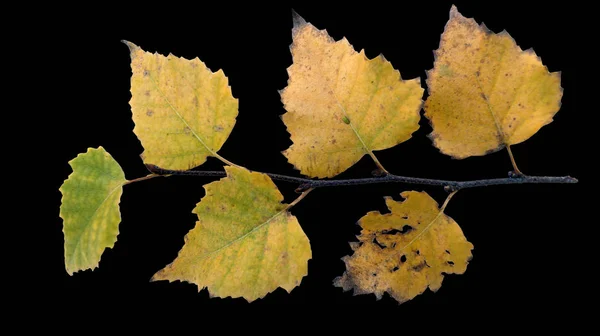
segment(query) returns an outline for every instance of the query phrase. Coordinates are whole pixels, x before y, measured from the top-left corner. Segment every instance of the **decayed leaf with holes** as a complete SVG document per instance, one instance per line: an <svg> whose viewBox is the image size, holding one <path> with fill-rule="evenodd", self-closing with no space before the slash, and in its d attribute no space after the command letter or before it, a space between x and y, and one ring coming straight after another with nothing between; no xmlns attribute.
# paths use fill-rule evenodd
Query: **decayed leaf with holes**
<svg viewBox="0 0 600 336"><path fill-rule="evenodd" d="M288 205L281 203L283 197L275 185L267 175L249 171L243 168L226 166L227 177L204 186L206 193L193 212L199 216L196 225L185 237L185 244L174 261L153 276L153 280L185 281L196 284L200 289L207 287L211 296L224 297L242 297L249 301L257 300L280 286L289 292L300 284L301 280L307 273L307 263L312 256L309 241L295 217L288 212Z"/></svg>
<svg viewBox="0 0 600 336"><path fill-rule="evenodd" d="M287 112L282 117L293 142L292 146L283 153L291 163L305 175L313 177L331 177L345 171L367 153L376 160L371 151L387 149L409 139L418 128L423 91L420 85L420 79L402 80L400 74L382 55L370 60L365 55L364 51L357 53L345 38L336 42L323 30L319 30L296 15L293 31L293 43L290 47L294 62L288 69L289 78L288 85L280 94Z"/></svg>
<svg viewBox="0 0 600 336"><path fill-rule="evenodd" d="M130 103L135 124L134 132L140 140L145 150L142 156L145 163L159 166L163 168L184 170L200 165L205 162L208 156L220 157L217 153L227 139L234 126L238 110L238 101L232 95L227 78L221 70L214 73L202 62L197 58L189 60L170 54L166 57L159 54L146 52L132 43L124 41L130 49L132 70L131 87L132 97Z"/></svg>
<svg viewBox="0 0 600 336"><path fill-rule="evenodd" d="M461 274L465 272L468 262L472 257L473 245L467 241L459 225L439 209L437 202L424 192L408 191L401 194L406 200L400 203L388 197L386 203L391 213L384 214L374 211L369 213L360 219L359 223L362 228L358 243L351 243L354 254L343 258L347 270L343 275L334 280L334 286L342 287L345 291L354 289L354 295L373 293L379 300L386 291L400 303L407 301L424 292L428 286L434 293L441 287L444 274L456 273Z"/></svg>
<svg viewBox="0 0 600 336"><path fill-rule="evenodd" d="M121 219L119 205L123 184L127 182L120 165L100 146L98 149L89 148L87 152L80 154L69 163L73 171L59 189L63 196L60 208L60 216L63 220L65 264L66 270L70 275L77 271L98 267L101 256L106 247L112 248L117 239L119 223Z"/></svg>
<svg viewBox="0 0 600 336"><path fill-rule="evenodd" d="M472 19L463 17L453 5L450 14L450 18L441 37L440 47L435 53L434 68L428 72L427 84L430 94L424 106L426 117L430 119L433 129L431 136L435 145L443 153L458 158L481 155L496 151L508 145L516 144L528 139L543 126L551 122L554 115L559 109L562 93L560 82L560 72L549 73L539 57L531 49L523 51L506 31L496 34L489 31L484 25L480 26Z"/></svg>

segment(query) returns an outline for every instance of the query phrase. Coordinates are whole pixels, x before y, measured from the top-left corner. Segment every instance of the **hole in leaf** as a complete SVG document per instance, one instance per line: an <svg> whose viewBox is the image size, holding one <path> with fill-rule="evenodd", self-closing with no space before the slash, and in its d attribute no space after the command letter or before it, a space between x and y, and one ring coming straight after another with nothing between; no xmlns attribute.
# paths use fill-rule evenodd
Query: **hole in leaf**
<svg viewBox="0 0 600 336"><path fill-rule="evenodd" d="M382 230L381 233L384 234L394 235L400 233L401 233L401 231L396 229L390 229L388 230Z"/></svg>
<svg viewBox="0 0 600 336"><path fill-rule="evenodd" d="M454 266L454 262L452 261L447 261L447 262L450 266Z"/></svg>
<svg viewBox="0 0 600 336"><path fill-rule="evenodd" d="M384 234L394 235L397 234L405 234L413 230L413 229L414 228L409 225L404 225L401 230L395 229L382 230L381 233Z"/></svg>
<svg viewBox="0 0 600 336"><path fill-rule="evenodd" d="M377 274L376 273L372 273L372 276L376 276Z"/></svg>
<svg viewBox="0 0 600 336"><path fill-rule="evenodd" d="M381 249L382 249L386 248L386 246L382 244L379 242L378 242L377 238L374 238L372 242L376 245Z"/></svg>
<svg viewBox="0 0 600 336"><path fill-rule="evenodd" d="M449 250L445 250L445 251L447 254L451 254Z"/></svg>
<svg viewBox="0 0 600 336"><path fill-rule="evenodd" d="M395 272L398 270L400 269L398 268L400 267L396 266L390 271Z"/></svg>
<svg viewBox="0 0 600 336"><path fill-rule="evenodd" d="M400 259L400 260L402 263L406 262L407 259L405 255L402 255Z"/></svg>
<svg viewBox="0 0 600 336"><path fill-rule="evenodd" d="M418 255L420 255L420 251L418 250L417 250L414 252Z"/></svg>

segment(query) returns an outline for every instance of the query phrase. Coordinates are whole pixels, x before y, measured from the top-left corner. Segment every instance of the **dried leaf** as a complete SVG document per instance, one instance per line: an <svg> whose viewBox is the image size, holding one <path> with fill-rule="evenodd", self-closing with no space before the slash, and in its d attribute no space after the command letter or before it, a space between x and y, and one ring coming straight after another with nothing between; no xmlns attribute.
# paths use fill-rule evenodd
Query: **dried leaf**
<svg viewBox="0 0 600 336"><path fill-rule="evenodd" d="M302 277L307 274L307 263L311 256L310 244L296 218L287 211L287 205L282 203L283 197L269 177L262 173L251 172L243 168L226 166L227 177L215 182L205 185L206 193L193 212L199 216L195 227L185 236L185 244L174 261L163 269L155 274L152 280L186 281L197 285L200 289L207 287L211 296L224 297L244 297L248 302L261 298L278 287L282 287L289 292L301 282Z"/></svg>
<svg viewBox="0 0 600 336"><path fill-rule="evenodd" d="M472 257L471 252L473 245L467 241L459 225L439 209L437 203L425 192L408 191L401 194L407 200L398 202L386 197L386 203L391 213L384 214L374 211L369 213L359 220L359 224L362 228L358 243L351 244L354 254L343 258L347 269L343 276L334 279L334 285L347 291L354 288L354 295L374 293L379 300L386 291L400 303L407 301L424 292L428 286L435 293L441 286L444 274L461 274L465 272L468 262Z"/></svg>
<svg viewBox="0 0 600 336"><path fill-rule="evenodd" d="M554 115L559 109L563 90L560 85L560 73L550 73L531 49L523 51L506 31L496 34L489 31L484 25L480 26L472 19L464 18L453 5L450 14L450 18L441 37L440 47L435 53L434 67L428 74L427 83L430 95L425 104L425 116L430 119L433 129L431 136L435 145L443 153L458 158L481 155L496 151L508 145L516 144L526 140L534 134L543 126L551 122Z"/></svg>
<svg viewBox="0 0 600 336"><path fill-rule="evenodd" d="M132 97L130 103L135 124L134 132L140 140L145 150L142 156L145 163L154 164L166 169L189 169L204 163L208 156L220 157L217 153L227 139L235 123L238 112L238 101L232 95L227 78L221 70L214 73L197 58L189 60L170 54L166 57L159 54L146 52L132 43L125 41L131 51L131 66L133 74L131 80L131 89Z"/></svg>
<svg viewBox="0 0 600 336"><path fill-rule="evenodd" d="M318 29L296 16L291 49L294 63L288 68L289 80L288 85L280 95L287 111L282 117L294 144L283 153L302 174L314 177L331 177L345 171L366 154L373 156L372 151L387 149L407 140L418 127L423 90L419 78L405 81L401 79L400 73L381 55L369 61L362 50L358 54L345 38L336 42L323 30Z"/></svg>

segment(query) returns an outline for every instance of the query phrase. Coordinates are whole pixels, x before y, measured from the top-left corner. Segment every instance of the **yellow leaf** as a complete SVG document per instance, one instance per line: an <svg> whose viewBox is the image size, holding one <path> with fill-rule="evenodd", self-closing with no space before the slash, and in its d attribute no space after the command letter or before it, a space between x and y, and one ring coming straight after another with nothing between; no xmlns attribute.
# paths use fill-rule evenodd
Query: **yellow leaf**
<svg viewBox="0 0 600 336"><path fill-rule="evenodd" d="M428 73L427 83L430 95L425 104L425 116L430 119L433 129L431 136L435 145L443 153L458 158L464 158L476 155L483 155L526 140L534 134L543 126L551 122L554 115L559 109L563 90L560 85L560 73L550 73L531 49L523 51L506 31L496 34L489 31L484 25L480 26L472 19L464 18L453 5L450 14L450 18L441 37L440 47L435 53L434 68Z"/></svg>
<svg viewBox="0 0 600 336"><path fill-rule="evenodd" d="M467 241L460 227L454 220L443 213L444 205L440 211L437 203L425 192L408 191L401 194L407 200L398 202L386 197L386 202L391 213L383 214L373 211L361 218L359 224L362 228L358 243L351 243L354 254L343 258L347 270L342 276L335 279L334 285L347 290L354 289L354 295L374 293L379 300L385 291L401 303L411 299L424 292L428 286L435 293L441 286L444 274L456 273L461 274L465 272L468 262L472 257L471 252L473 245Z"/></svg>
<svg viewBox="0 0 600 336"><path fill-rule="evenodd" d="M131 87L132 97L130 103L135 124L134 132L140 140L145 150L142 156L145 163L154 164L167 169L189 169L204 163L209 155L226 161L216 153L222 146L230 134L235 123L238 110L238 101L232 95L227 78L221 70L214 73L197 58L189 60L171 55L165 56L144 51L133 43L124 41L130 49L132 70Z"/></svg>
<svg viewBox="0 0 600 336"><path fill-rule="evenodd" d="M301 282L302 277L307 274L307 262L312 257L309 241L295 217L288 212L288 206L281 203L283 197L269 177L262 173L251 172L243 168L226 166L227 177L215 182L205 185L206 194L193 211L199 216L195 227L185 236L185 243L178 256L172 263L154 275L153 280L185 281L196 284L200 289L207 287L211 296L224 297L244 297L248 302L261 298L278 287L282 287L289 292Z"/></svg>
<svg viewBox="0 0 600 336"><path fill-rule="evenodd" d="M423 90L419 78L405 81L401 79L400 73L381 55L369 61L362 50L358 54L345 38L336 42L323 30L318 29L296 16L291 49L294 63L288 68L289 79L288 85L280 95L287 111L282 117L294 144L283 153L302 174L314 177L331 177L343 172L359 160L363 155L368 154L378 163L372 151L387 149L409 139L412 133L418 129Z"/></svg>

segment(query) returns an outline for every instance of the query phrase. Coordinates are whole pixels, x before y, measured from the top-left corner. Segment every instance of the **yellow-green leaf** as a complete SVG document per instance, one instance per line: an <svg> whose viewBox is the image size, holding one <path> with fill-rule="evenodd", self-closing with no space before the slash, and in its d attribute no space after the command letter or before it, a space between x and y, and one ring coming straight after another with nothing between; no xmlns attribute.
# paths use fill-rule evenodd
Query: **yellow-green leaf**
<svg viewBox="0 0 600 336"><path fill-rule="evenodd" d="M119 223L121 219L119 205L123 184L127 181L120 166L101 146L98 149L89 148L87 152L80 154L74 159L69 162L73 171L59 189L63 195L60 210L60 216L63 220L65 264L66 270L70 275L78 271L97 267L103 252L107 247L112 248L117 239Z"/></svg>
<svg viewBox="0 0 600 336"><path fill-rule="evenodd" d="M428 72L427 84L430 94L425 104L425 116L430 119L433 129L431 136L435 145L443 153L458 158L480 155L499 150L505 146L519 143L526 140L534 134L543 126L551 122L554 115L559 109L563 90L560 85L560 72L550 73L531 49L523 51L506 31L496 34L489 31L484 25L480 26L472 19L463 17L453 5L450 14L450 18L441 37L440 47L435 53L434 68Z"/></svg>
<svg viewBox="0 0 600 336"><path fill-rule="evenodd" d="M140 140L145 150L142 156L145 163L154 164L167 169L188 169L203 164L209 156L220 157L217 153L228 137L235 123L238 110L238 101L232 95L227 78L221 70L214 73L202 62L197 58L189 60L170 54L166 57L159 54L146 52L131 42L124 42L130 47L132 68L131 89L132 97L130 103L135 124L134 132Z"/></svg>
<svg viewBox="0 0 600 336"><path fill-rule="evenodd" d="M251 172L243 168L226 166L227 177L204 186L206 193L193 212L199 216L196 225L185 237L185 244L173 262L155 274L152 280L186 281L197 285L200 290L206 286L211 296L224 297L242 297L249 301L257 300L280 286L289 292L301 282L302 277L307 274L307 263L312 256L309 241L295 217L288 212L288 205L281 203L283 197L269 177L262 173Z"/></svg>
<svg viewBox="0 0 600 336"><path fill-rule="evenodd" d="M336 42L324 30L320 30L296 16L291 49L293 63L288 69L289 78L288 86L280 93L287 112L282 117L293 142L292 146L283 153L291 163L305 175L316 177L331 177L345 171L366 154L373 156L372 151L387 149L409 139L412 133L418 129L423 90L420 85L420 79L402 80L400 74L382 55L370 60L365 55L364 50L357 53L345 38Z"/></svg>
<svg viewBox="0 0 600 336"><path fill-rule="evenodd" d="M334 285L347 290L354 289L354 295L373 293L379 300L386 291L400 303L407 301L424 292L428 286L435 293L441 286L444 274L456 273L461 274L465 272L468 262L472 257L473 245L467 241L459 225L439 209L437 203L425 192L408 191L401 194L406 200L402 203L386 197L386 202L391 213L384 214L374 211L369 213L360 219L359 223L362 228L358 243L351 243L354 254L343 258L347 270L342 276L335 279Z"/></svg>

